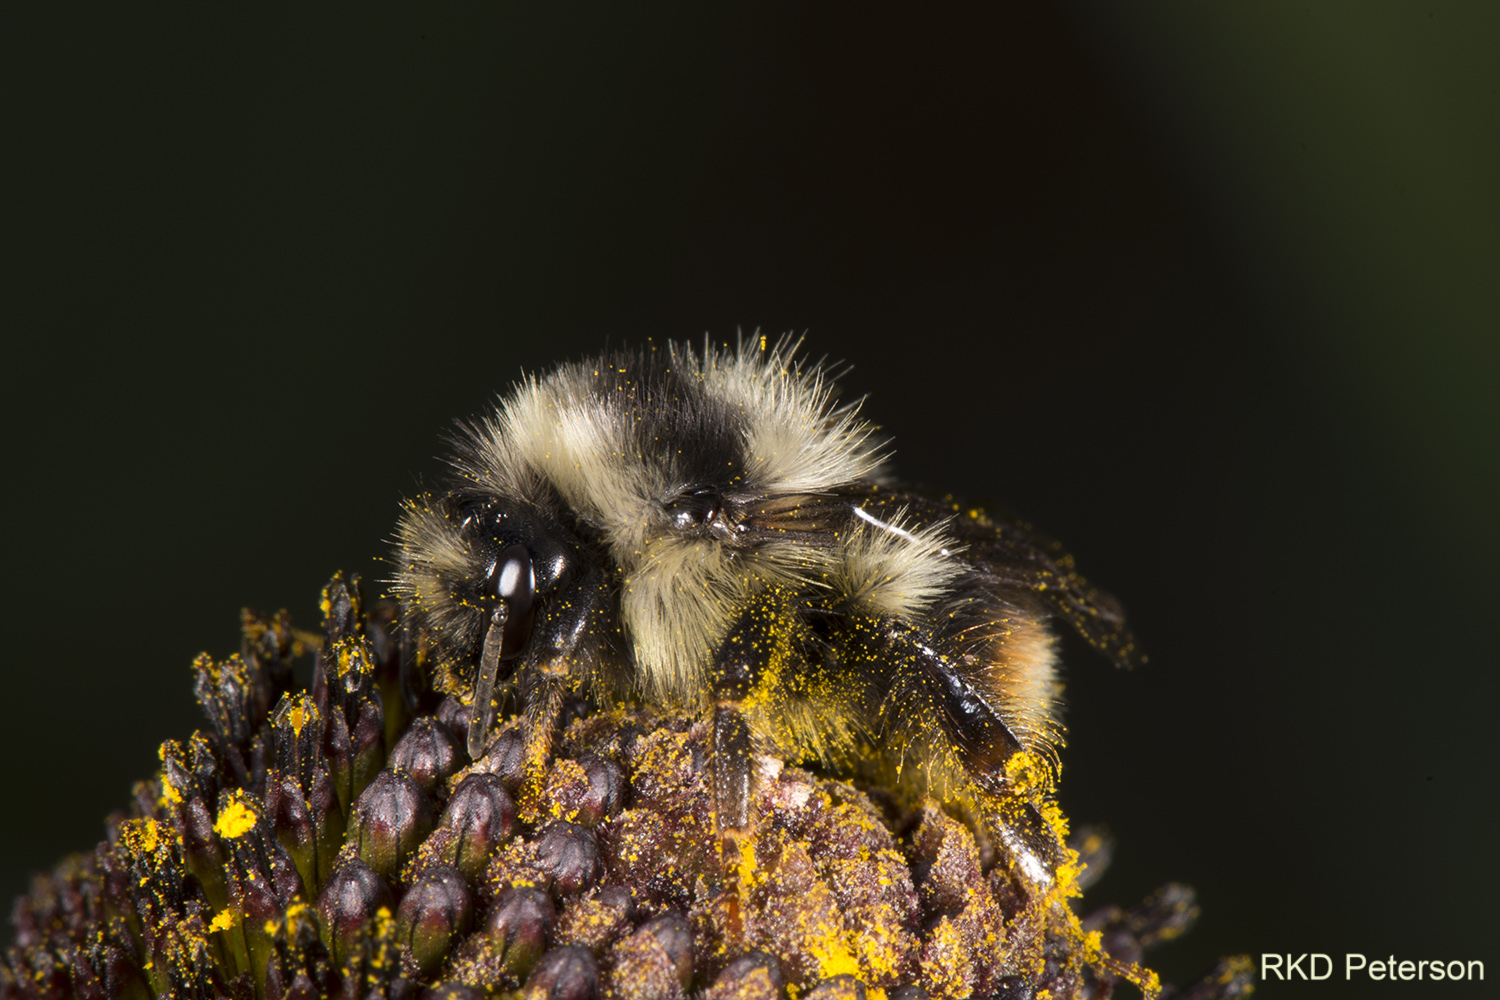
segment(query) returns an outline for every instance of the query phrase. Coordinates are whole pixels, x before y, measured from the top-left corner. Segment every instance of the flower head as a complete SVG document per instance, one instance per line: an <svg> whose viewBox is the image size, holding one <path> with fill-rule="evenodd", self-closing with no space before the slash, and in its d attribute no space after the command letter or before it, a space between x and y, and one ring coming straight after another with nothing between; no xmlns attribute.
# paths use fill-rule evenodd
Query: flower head
<svg viewBox="0 0 1500 1000"><path fill-rule="evenodd" d="M195 660L195 688L211 727L161 747L161 769L138 789L130 814L111 819L94 855L69 857L14 907L15 940L0 966L0 997L471 997L770 998L1108 996L1126 978L1151 993L1156 979L1138 965L1145 950L1186 930L1198 913L1189 889L1171 885L1130 911L1108 907L1078 918L1068 898L1042 898L1003 864L1003 851L965 818L905 790L853 783L762 758L755 785L757 824L748 837L717 837L708 751L711 723L644 709L574 706L546 761L530 761L525 717L508 719L476 762L463 756L470 711L452 697L442 701L403 678L392 606L380 603L366 615L356 581L337 578L324 590L322 636L297 633L286 616L245 615L243 650L225 661ZM1249 966L1231 959L1181 995L1200 1000L1248 993ZM1074 838L1088 877L1107 853L1105 841L1087 833ZM315 647L314 680L307 690L293 689L292 660Z"/></svg>

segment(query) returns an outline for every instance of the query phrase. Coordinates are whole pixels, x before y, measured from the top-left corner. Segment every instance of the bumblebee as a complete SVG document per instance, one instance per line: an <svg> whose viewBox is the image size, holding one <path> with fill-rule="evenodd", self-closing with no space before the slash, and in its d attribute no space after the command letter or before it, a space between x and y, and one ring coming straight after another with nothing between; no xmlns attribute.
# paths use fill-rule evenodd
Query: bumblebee
<svg viewBox="0 0 1500 1000"><path fill-rule="evenodd" d="M696 715L712 725L710 770L720 832L728 838L752 829L758 757L815 762L852 774L875 765L921 777L946 800L979 807L1014 870L1033 886L1053 883L1065 854L1057 823L1048 820L1061 735L1053 619L1060 619L1120 665L1138 658L1117 603L1077 575L1070 556L1023 524L919 493L890 477L887 444L853 404L840 405L829 370L800 356L797 343L754 337L736 345L670 346L621 351L524 380L487 416L459 427L449 488L407 501L398 529L398 567L392 584L413 643L437 690L473 704L467 750L476 761L486 752L500 694L515 695L530 719L534 753L542 757L565 698L641 703Z"/></svg>

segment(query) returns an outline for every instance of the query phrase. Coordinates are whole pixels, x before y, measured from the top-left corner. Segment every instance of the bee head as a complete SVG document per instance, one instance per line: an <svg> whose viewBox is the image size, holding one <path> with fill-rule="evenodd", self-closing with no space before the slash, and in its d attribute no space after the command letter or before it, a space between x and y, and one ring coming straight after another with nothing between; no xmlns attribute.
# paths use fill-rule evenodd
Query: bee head
<svg viewBox="0 0 1500 1000"><path fill-rule="evenodd" d="M574 655L585 637L606 626L609 608L608 573L602 570L596 542L574 526L531 504L462 489L440 496L427 495L409 502L398 530L401 566L393 586L432 656L437 688L448 693L472 692L486 644L493 644L501 679L522 664L542 663Z"/></svg>

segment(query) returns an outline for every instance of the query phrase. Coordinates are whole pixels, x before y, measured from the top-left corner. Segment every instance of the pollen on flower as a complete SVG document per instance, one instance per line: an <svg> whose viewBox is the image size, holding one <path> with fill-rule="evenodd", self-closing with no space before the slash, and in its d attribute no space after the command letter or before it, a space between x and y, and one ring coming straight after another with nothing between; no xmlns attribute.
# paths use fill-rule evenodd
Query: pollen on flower
<svg viewBox="0 0 1500 1000"><path fill-rule="evenodd" d="M295 734L300 736L303 726L307 724L309 716L308 710L304 704L296 704L292 709L287 716L289 723L292 727Z"/></svg>
<svg viewBox="0 0 1500 1000"><path fill-rule="evenodd" d="M755 826L731 838L719 834L712 768L712 726L699 718L644 708L568 705L566 726L540 740L525 715L500 719L480 760L449 759L444 747L464 745L470 707L420 691L413 709L402 693L394 608L378 603L366 614L356 580L339 577L325 591L322 643L298 642L286 616L247 616L241 656L194 661L212 729L163 743L157 776L139 785L128 815L113 817L96 852L67 859L15 905L15 947L0 953L0 998L254 996L262 997L548 995L766 1000L791 997L1104 997L1125 980L1154 997L1159 983L1136 962L1142 951L1183 932L1198 913L1189 889L1171 885L1134 909L1077 910L1079 860L1070 848L1049 888L1026 883L969 806L875 776L848 781L760 754L754 777ZM1230 1000L1246 995L1254 966L1231 959L1189 988L1194 1000ZM1085 852L1093 879L1108 853L1100 836L1083 830L1072 843ZM294 688L290 661L296 649L314 650L313 684ZM1045 797L1038 802L1043 826L1062 837L1067 821Z"/></svg>
<svg viewBox="0 0 1500 1000"><path fill-rule="evenodd" d="M214 832L225 839L233 839L241 836L252 829L256 822L256 816L242 801L234 800L224 807L214 825Z"/></svg>
<svg viewBox="0 0 1500 1000"><path fill-rule="evenodd" d="M811 928L808 947L818 964L818 970L823 979L843 975L858 975L861 971L859 963L851 952L842 925L818 924Z"/></svg>

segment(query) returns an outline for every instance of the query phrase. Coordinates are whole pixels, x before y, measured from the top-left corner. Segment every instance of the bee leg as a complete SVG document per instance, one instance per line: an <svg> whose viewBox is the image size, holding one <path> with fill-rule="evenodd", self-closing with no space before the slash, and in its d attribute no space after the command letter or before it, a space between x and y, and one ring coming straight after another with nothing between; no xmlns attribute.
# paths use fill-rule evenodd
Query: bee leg
<svg viewBox="0 0 1500 1000"><path fill-rule="evenodd" d="M793 668L800 629L784 595L771 588L752 604L733 625L719 647L709 675L714 704L712 767L719 829L724 834L748 830L753 824L755 730L750 721L766 713L766 703L777 700L781 681Z"/></svg>
<svg viewBox="0 0 1500 1000"><path fill-rule="evenodd" d="M892 619L880 631L887 657L898 665L892 705L922 705L924 713L942 729L963 768L979 791L984 821L1002 848L1010 874L1026 897L1025 907L1015 920L1048 928L1048 933L1068 937L1086 952L1085 961L1099 972L1130 979L1151 1000L1160 994L1153 975L1136 965L1119 961L1091 944L1068 900L1079 892L1077 854L1065 845L1066 824L1051 797L1051 771L1018 739L964 662L943 657L919 631Z"/></svg>
<svg viewBox="0 0 1500 1000"><path fill-rule="evenodd" d="M712 772L716 811L721 832L727 834L748 829L752 818L750 814L753 789L753 736L744 715L736 705L721 703L714 712L712 742Z"/></svg>
<svg viewBox="0 0 1500 1000"><path fill-rule="evenodd" d="M893 620L882 629L887 652L899 665L896 690L906 698L916 695L948 737L963 767L982 794L984 820L1003 848L1011 874L1027 897L1026 912L1017 919L1045 923L1085 947L1088 939L1067 899L1078 893L1077 854L1065 845L1066 824L1050 797L1053 783L1049 769L1021 743L982 689L963 669L965 665L940 655L918 631ZM1099 971L1131 980L1149 1000L1160 994L1153 975L1138 966L1118 960L1095 948L1085 961Z"/></svg>
<svg viewBox="0 0 1500 1000"><path fill-rule="evenodd" d="M1067 850L1057 830L1049 824L1035 803L1023 801L1006 801L999 810L988 814L986 818L1011 859L1012 868L1031 888L1048 889L1056 883L1058 872L1067 860Z"/></svg>
<svg viewBox="0 0 1500 1000"><path fill-rule="evenodd" d="M755 737L743 705L767 684L774 683L775 669L788 644L787 631L773 599L756 603L732 626L713 663L710 680L715 704L712 733L711 773L722 866L731 887L725 897L727 925L732 937L743 933L742 903L750 893L755 851L753 801L755 789Z"/></svg>
<svg viewBox="0 0 1500 1000"><path fill-rule="evenodd" d="M917 630L893 619L882 628L885 654L901 666L896 690L903 693L897 704L923 704L948 738L961 765L977 787L985 793L987 818L1010 861L1011 868L1030 888L1044 892L1053 886L1068 857L1060 830L1043 815L1051 782L1044 766L1025 748L980 686L966 676L958 663L939 654Z"/></svg>
<svg viewBox="0 0 1500 1000"><path fill-rule="evenodd" d="M757 604L744 614L730 631L720 648L713 665L711 679L715 708L713 723L712 767L716 812L721 833L746 830L751 824L751 804L754 790L753 773L754 738L741 706L751 695L760 681L768 652L774 644L774 614Z"/></svg>
<svg viewBox="0 0 1500 1000"><path fill-rule="evenodd" d="M526 721L525 753L527 780L534 776L540 778L547 770L551 756L554 736L560 721L567 692L569 688L566 672L554 672L544 668L525 678L523 683Z"/></svg>

